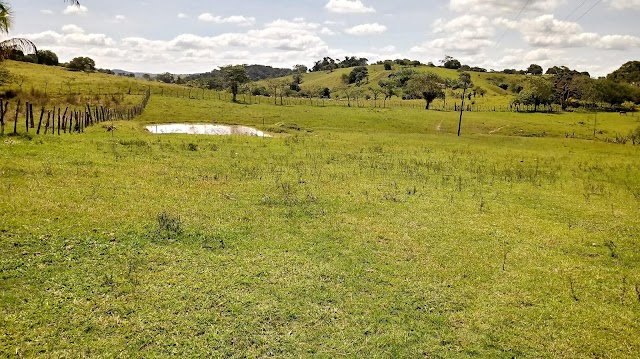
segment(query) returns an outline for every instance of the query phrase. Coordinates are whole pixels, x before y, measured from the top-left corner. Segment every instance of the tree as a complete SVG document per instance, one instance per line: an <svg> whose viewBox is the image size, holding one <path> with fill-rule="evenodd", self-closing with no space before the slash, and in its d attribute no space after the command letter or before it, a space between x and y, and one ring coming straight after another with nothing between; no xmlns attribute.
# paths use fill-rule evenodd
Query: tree
<svg viewBox="0 0 640 359"><path fill-rule="evenodd" d="M237 103L237 95L239 91L240 85L241 85L249 81L246 70L244 65L236 65L232 66L219 67L222 72L224 81L226 85L230 90L233 96L232 101Z"/></svg>
<svg viewBox="0 0 640 359"><path fill-rule="evenodd" d="M609 104L613 109L615 105L620 105L626 101L634 100L633 89L629 85L618 83L609 79L598 79L595 83L595 96L597 100Z"/></svg>
<svg viewBox="0 0 640 359"><path fill-rule="evenodd" d="M408 81L406 86L409 93L424 99L426 103L425 109L429 110L431 104L435 99L444 97L443 86L443 81L441 77L436 74L428 71L427 73L421 74L414 77Z"/></svg>
<svg viewBox="0 0 640 359"><path fill-rule="evenodd" d="M487 91L483 88L479 86L476 86L474 89L474 97L476 94L482 97L486 94Z"/></svg>
<svg viewBox="0 0 640 359"><path fill-rule="evenodd" d="M623 65L617 70L607 76L608 79L618 82L624 82L638 85L640 82L640 61L629 61Z"/></svg>
<svg viewBox="0 0 640 359"><path fill-rule="evenodd" d="M307 66L299 64L298 64L293 67L293 69L294 73L303 74L307 73L308 69Z"/></svg>
<svg viewBox="0 0 640 359"><path fill-rule="evenodd" d="M363 66L360 66L353 69L348 76L348 84L354 84L354 83L358 86L367 79L369 75L367 67Z"/></svg>
<svg viewBox="0 0 640 359"><path fill-rule="evenodd" d="M267 86L272 93L274 98L274 105L277 105L277 99L278 89L280 88L280 84L278 80L276 79L271 79L267 81Z"/></svg>
<svg viewBox="0 0 640 359"><path fill-rule="evenodd" d="M393 66L391 61L385 61L384 64L384 69L385 71L389 71L393 70Z"/></svg>
<svg viewBox="0 0 640 359"><path fill-rule="evenodd" d="M156 80L161 82L169 84L174 82L174 75L168 72L166 72L156 76Z"/></svg>
<svg viewBox="0 0 640 359"><path fill-rule="evenodd" d="M440 61L446 69L460 69L462 65L461 64L458 60L448 55L444 59Z"/></svg>
<svg viewBox="0 0 640 359"><path fill-rule="evenodd" d="M398 82L396 79L390 78L388 79L384 79L379 81L378 84L380 87L384 96L384 100L383 105L386 109L386 100L391 99L392 97L397 95Z"/></svg>
<svg viewBox="0 0 640 359"><path fill-rule="evenodd" d="M400 87L404 87L408 81L418 74L417 73L416 71L412 69L405 68L398 71L397 71L389 76L390 78L394 78L397 80L398 84Z"/></svg>
<svg viewBox="0 0 640 359"><path fill-rule="evenodd" d="M374 101L374 107L377 107L377 101L379 97L380 94L384 92L383 91L380 87L376 87L370 86L369 89L373 97Z"/></svg>
<svg viewBox="0 0 640 359"><path fill-rule="evenodd" d="M444 79L443 80L444 94L443 99L444 103L443 105L446 111L446 93L448 89L448 88L452 88L456 86L457 82L455 79L446 78Z"/></svg>
<svg viewBox="0 0 640 359"><path fill-rule="evenodd" d="M56 66L59 64L59 60L57 55L53 52L49 50L41 50L36 53L37 62L38 64L42 64L50 66Z"/></svg>
<svg viewBox="0 0 640 359"><path fill-rule="evenodd" d="M76 71L93 72L95 69L95 61L88 57L77 57L73 59L67 64L67 68Z"/></svg>
<svg viewBox="0 0 640 359"><path fill-rule="evenodd" d="M532 64L528 67L527 72L528 73L534 75L542 75L543 73L543 69L540 65L534 64Z"/></svg>
<svg viewBox="0 0 640 359"><path fill-rule="evenodd" d="M152 80L151 79L151 76L148 74L146 73L142 75L142 78L148 81Z"/></svg>
<svg viewBox="0 0 640 359"><path fill-rule="evenodd" d="M517 98L522 104L534 106L534 111L536 111L540 105L547 105L551 104L553 97L553 88L551 83L542 77L529 77L525 83L521 92L517 96Z"/></svg>

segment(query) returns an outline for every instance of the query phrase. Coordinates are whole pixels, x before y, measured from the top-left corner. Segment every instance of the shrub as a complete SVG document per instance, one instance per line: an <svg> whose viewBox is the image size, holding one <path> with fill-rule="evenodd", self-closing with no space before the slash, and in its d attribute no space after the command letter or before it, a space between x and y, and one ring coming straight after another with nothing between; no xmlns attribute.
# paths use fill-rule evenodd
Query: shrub
<svg viewBox="0 0 640 359"><path fill-rule="evenodd" d="M622 103L621 107L622 109L627 111L632 112L636 110L636 105L634 102L630 101L625 101L627 102Z"/></svg>

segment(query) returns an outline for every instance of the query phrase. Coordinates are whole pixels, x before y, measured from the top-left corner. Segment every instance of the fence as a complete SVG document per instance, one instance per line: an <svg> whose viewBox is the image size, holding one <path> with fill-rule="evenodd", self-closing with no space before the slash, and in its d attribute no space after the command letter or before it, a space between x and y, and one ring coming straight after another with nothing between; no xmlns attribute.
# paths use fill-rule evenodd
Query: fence
<svg viewBox="0 0 640 359"><path fill-rule="evenodd" d="M85 128L97 124L108 121L123 120L131 120L142 114L146 107L151 95L150 89L147 89L140 104L134 106L129 108L108 108L101 105L96 105L92 106L88 104L82 109L71 109L67 106L63 112L61 107L55 108L48 110L42 107L38 117L37 128L35 120L33 104L28 102L24 104L25 133L29 133L30 129L38 135L43 131L45 135L49 133L61 135L61 133L80 133L84 132ZM5 123L8 122L8 117L14 113L9 113L10 101L0 100L0 135L5 135ZM15 115L13 125L13 135L18 134L18 130L22 106L19 99L15 106Z"/></svg>

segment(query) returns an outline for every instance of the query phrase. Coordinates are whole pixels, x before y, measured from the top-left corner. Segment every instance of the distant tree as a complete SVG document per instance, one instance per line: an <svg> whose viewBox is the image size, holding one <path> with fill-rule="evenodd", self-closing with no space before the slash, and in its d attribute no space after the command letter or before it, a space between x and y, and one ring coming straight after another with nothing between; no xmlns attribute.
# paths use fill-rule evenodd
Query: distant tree
<svg viewBox="0 0 640 359"><path fill-rule="evenodd" d="M553 98L553 86L549 81L541 77L530 77L526 81L522 91L517 96L517 98L522 104L534 106L534 111L536 111L540 105L551 105Z"/></svg>
<svg viewBox="0 0 640 359"><path fill-rule="evenodd" d="M151 79L151 76L148 74L146 73L142 75L142 78L148 81L152 80Z"/></svg>
<svg viewBox="0 0 640 359"><path fill-rule="evenodd" d="M322 98L326 98L330 99L331 97L331 89L326 87L323 90L322 94Z"/></svg>
<svg viewBox="0 0 640 359"><path fill-rule="evenodd" d="M353 88L348 85L343 83L337 87L336 87L334 92L342 92L345 96L347 99L348 103L348 107L351 107L351 101L354 97L354 92L355 92L354 88Z"/></svg>
<svg viewBox="0 0 640 359"><path fill-rule="evenodd" d="M274 98L274 105L277 105L277 96L280 85L279 81L276 79L270 79L265 83L267 83L267 87L269 90L270 94L272 94Z"/></svg>
<svg viewBox="0 0 640 359"><path fill-rule="evenodd" d="M540 65L534 64L532 64L528 67L527 72L528 73L534 75L542 75L543 73L543 69Z"/></svg>
<svg viewBox="0 0 640 359"><path fill-rule="evenodd" d="M384 100L383 105L386 109L386 101L394 96L397 96L397 90L399 86L399 84L397 80L393 78L387 78L389 79L384 79L379 81L378 84L380 87L384 96Z"/></svg>
<svg viewBox="0 0 640 359"><path fill-rule="evenodd" d="M393 62L389 61L385 61L384 64L384 69L385 71L389 71L393 70Z"/></svg>
<svg viewBox="0 0 640 359"><path fill-rule="evenodd" d="M245 83L249 81L246 70L244 65L237 65L233 66L226 66L219 68L222 72L224 81L226 85L232 93L232 101L237 103L237 95L239 91L240 86Z"/></svg>
<svg viewBox="0 0 640 359"><path fill-rule="evenodd" d="M156 80L165 83L173 83L174 81L174 75L168 72L166 72L156 76Z"/></svg>
<svg viewBox="0 0 640 359"><path fill-rule="evenodd" d="M308 67L304 65L298 64L293 67L293 72L299 74L303 74L307 73L308 69Z"/></svg>
<svg viewBox="0 0 640 359"><path fill-rule="evenodd" d="M329 71L332 72L339 67L335 60L330 57L324 57L322 60L316 61L312 69L313 72L325 71Z"/></svg>
<svg viewBox="0 0 640 359"><path fill-rule="evenodd" d="M479 86L475 86L473 90L474 96L478 95L482 97L483 98L487 91L483 88Z"/></svg>
<svg viewBox="0 0 640 359"><path fill-rule="evenodd" d="M417 67L421 65L421 62L417 60L414 60L410 62L410 65L413 67Z"/></svg>
<svg viewBox="0 0 640 359"><path fill-rule="evenodd" d="M294 91L299 92L301 89L300 85L303 83L303 73L295 72L293 75L293 79L290 85L290 89Z"/></svg>
<svg viewBox="0 0 640 359"><path fill-rule="evenodd" d="M470 71L471 69L472 68L468 65L462 65L459 69L459 70L464 71Z"/></svg>
<svg viewBox="0 0 640 359"><path fill-rule="evenodd" d="M377 101L381 93L382 95L383 91L384 90L379 87L371 86L368 89L372 95L374 102L374 107L377 107Z"/></svg>
<svg viewBox="0 0 640 359"><path fill-rule="evenodd" d="M67 68L76 71L93 72L95 69L95 61L92 59L88 57L77 57L73 59L67 64Z"/></svg>
<svg viewBox="0 0 640 359"><path fill-rule="evenodd" d="M629 61L621 66L618 70L616 70L607 76L608 79L618 82L623 82L638 85L640 85L640 61Z"/></svg>
<svg viewBox="0 0 640 359"><path fill-rule="evenodd" d="M450 69L460 69L462 65L461 64L458 60L448 55L441 61L441 62L445 68Z"/></svg>
<svg viewBox="0 0 640 359"><path fill-rule="evenodd" d="M444 78L442 82L443 86L443 93L444 93L443 97L443 101L444 101L443 105L446 110L447 91L449 88L453 88L457 86L458 82L457 80L448 78Z"/></svg>
<svg viewBox="0 0 640 359"><path fill-rule="evenodd" d="M613 108L618 105L620 105L626 101L634 101L639 100L634 96L634 92L638 90L630 85L616 82L610 79L603 78L595 81L595 95L597 100L609 104Z"/></svg>
<svg viewBox="0 0 640 359"><path fill-rule="evenodd" d="M49 50L39 50L37 54L36 53L37 62L38 64L42 64L50 66L57 66L59 63L58 56L53 52Z"/></svg>
<svg viewBox="0 0 640 359"><path fill-rule="evenodd" d="M360 66L353 69L348 76L348 84L355 84L358 86L362 84L365 80L367 80L369 75L368 68L364 66Z"/></svg>
<svg viewBox="0 0 640 359"><path fill-rule="evenodd" d="M431 72L417 75L408 81L406 86L409 93L425 100L426 104L425 110L429 110L431 104L435 99L444 97L442 82L443 82L442 78L436 74Z"/></svg>
<svg viewBox="0 0 640 359"><path fill-rule="evenodd" d="M390 78L393 78L397 80L398 84L400 87L404 87L408 81L414 77L418 74L415 70L406 68L404 68L397 71L390 75Z"/></svg>
<svg viewBox="0 0 640 359"><path fill-rule="evenodd" d="M356 67L367 66L368 64L368 59L364 58L360 58L353 56L352 57L346 56L345 59L338 64L340 68L345 68Z"/></svg>

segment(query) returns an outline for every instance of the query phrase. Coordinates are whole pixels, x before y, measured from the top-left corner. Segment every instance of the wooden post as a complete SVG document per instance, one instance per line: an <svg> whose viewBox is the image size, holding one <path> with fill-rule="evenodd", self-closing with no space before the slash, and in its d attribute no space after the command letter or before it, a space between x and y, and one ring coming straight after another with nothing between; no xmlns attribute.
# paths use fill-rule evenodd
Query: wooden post
<svg viewBox="0 0 640 359"><path fill-rule="evenodd" d="M14 135L17 134L17 126L19 113L20 105L20 100L18 100L16 108L16 111L14 125L14 132L13 130Z"/></svg>
<svg viewBox="0 0 640 359"><path fill-rule="evenodd" d="M3 136L4 134L4 128L5 126L4 119L6 111L5 110L4 100L0 99L0 136Z"/></svg>
<svg viewBox="0 0 640 359"><path fill-rule="evenodd" d="M41 114L39 120L38 126L36 134L39 134L40 132L42 121L44 113L44 106L41 110Z"/></svg>
<svg viewBox="0 0 640 359"><path fill-rule="evenodd" d="M49 111L47 111L48 117L47 116L47 121L45 125L45 130L44 134L46 135L50 126L51 114L51 112ZM44 108L43 109L44 111Z"/></svg>
<svg viewBox="0 0 640 359"><path fill-rule="evenodd" d="M63 121L62 125L63 133L66 133L67 131L67 123L66 116L68 109L68 107L67 106L62 117L62 121Z"/></svg>
<svg viewBox="0 0 640 359"><path fill-rule="evenodd" d="M28 134L29 123L30 105L27 101L26 103L26 107L25 122L26 130Z"/></svg>
<svg viewBox="0 0 640 359"><path fill-rule="evenodd" d="M34 128L34 120L33 107L33 103L30 103L29 106L29 112L30 116L31 128Z"/></svg>
<svg viewBox="0 0 640 359"><path fill-rule="evenodd" d="M57 132L58 136L60 136L61 126L61 110L62 109L58 108L58 117Z"/></svg>

